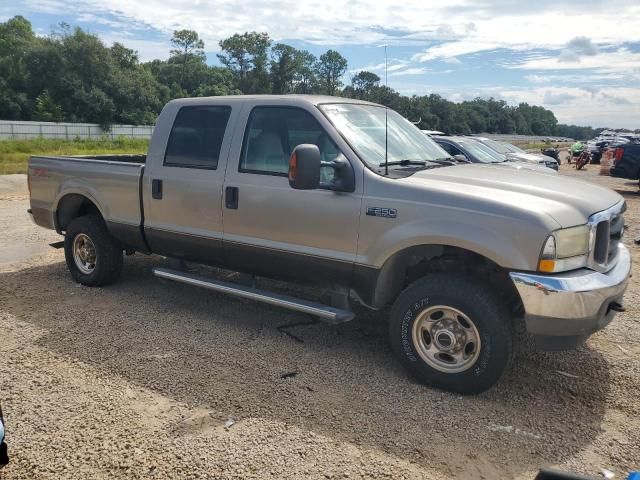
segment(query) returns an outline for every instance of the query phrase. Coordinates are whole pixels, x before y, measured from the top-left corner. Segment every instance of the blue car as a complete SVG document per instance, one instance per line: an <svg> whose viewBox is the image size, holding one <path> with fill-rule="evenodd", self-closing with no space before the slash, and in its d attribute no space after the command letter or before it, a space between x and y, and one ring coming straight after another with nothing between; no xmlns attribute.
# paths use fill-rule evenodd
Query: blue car
<svg viewBox="0 0 640 480"><path fill-rule="evenodd" d="M4 425L4 421L1 406L0 408L0 468L1 468L8 463L8 451L7 446L5 442Z"/></svg>

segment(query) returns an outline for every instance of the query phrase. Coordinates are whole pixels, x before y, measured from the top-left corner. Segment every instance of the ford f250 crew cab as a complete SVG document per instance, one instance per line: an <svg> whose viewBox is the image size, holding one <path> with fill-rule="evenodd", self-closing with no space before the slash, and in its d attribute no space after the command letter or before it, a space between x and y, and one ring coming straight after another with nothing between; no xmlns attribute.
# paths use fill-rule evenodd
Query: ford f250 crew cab
<svg viewBox="0 0 640 480"><path fill-rule="evenodd" d="M75 281L97 287L115 281L122 270L123 252L155 253L173 259L176 268L155 267L155 276L305 312L334 324L352 319L351 300L377 311L389 306L389 333L391 346L404 366L425 384L465 393L481 392L494 384L508 365L516 347L516 326L521 321L541 349L573 348L623 310L622 299L630 273L630 255L622 243L624 202L618 194L603 187L557 175L478 164L455 164L444 150L397 113L376 104L342 98L294 96L241 96L183 99L168 102L160 115L146 156L32 157L29 164L30 210L36 223L64 234L65 260ZM326 304L281 294L190 273L182 267L185 261L211 265L251 275L314 284L332 295Z"/></svg>

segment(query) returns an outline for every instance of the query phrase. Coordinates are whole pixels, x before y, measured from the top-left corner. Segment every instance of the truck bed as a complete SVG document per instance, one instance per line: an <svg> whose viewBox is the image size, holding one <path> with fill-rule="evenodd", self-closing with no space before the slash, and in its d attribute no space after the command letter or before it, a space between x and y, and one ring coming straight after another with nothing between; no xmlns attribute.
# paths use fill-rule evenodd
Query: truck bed
<svg viewBox="0 0 640 480"><path fill-rule="evenodd" d="M74 197L83 197L90 200L100 212L112 234L127 244L140 245L144 244L141 227L143 216L141 198L141 181L145 165L146 155L93 155L89 156L31 156L28 169L31 204L31 211L34 221L39 225L60 231L66 229L59 223L60 218L59 212L65 208L75 208Z"/></svg>

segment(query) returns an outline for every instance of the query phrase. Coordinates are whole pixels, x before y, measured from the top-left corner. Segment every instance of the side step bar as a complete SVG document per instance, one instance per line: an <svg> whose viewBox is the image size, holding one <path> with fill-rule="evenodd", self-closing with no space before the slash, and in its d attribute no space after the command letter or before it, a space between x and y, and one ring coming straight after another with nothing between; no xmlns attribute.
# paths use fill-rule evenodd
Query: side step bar
<svg viewBox="0 0 640 480"><path fill-rule="evenodd" d="M160 278L171 280L228 294L234 296L257 301L313 315L330 324L340 324L351 320L356 316L353 312L305 300L231 283L207 278L166 268L157 267L152 270L154 275Z"/></svg>

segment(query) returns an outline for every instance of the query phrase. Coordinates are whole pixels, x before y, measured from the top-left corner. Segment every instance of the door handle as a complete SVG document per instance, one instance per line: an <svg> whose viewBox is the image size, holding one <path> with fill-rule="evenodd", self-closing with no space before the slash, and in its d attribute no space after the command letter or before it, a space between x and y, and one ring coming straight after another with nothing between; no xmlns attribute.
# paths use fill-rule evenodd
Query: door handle
<svg viewBox="0 0 640 480"><path fill-rule="evenodd" d="M153 179L152 182L152 198L155 199L162 199L162 180L160 179Z"/></svg>
<svg viewBox="0 0 640 480"><path fill-rule="evenodd" d="M225 207L228 209L238 209L238 205L239 193L238 187L226 187L225 192Z"/></svg>

